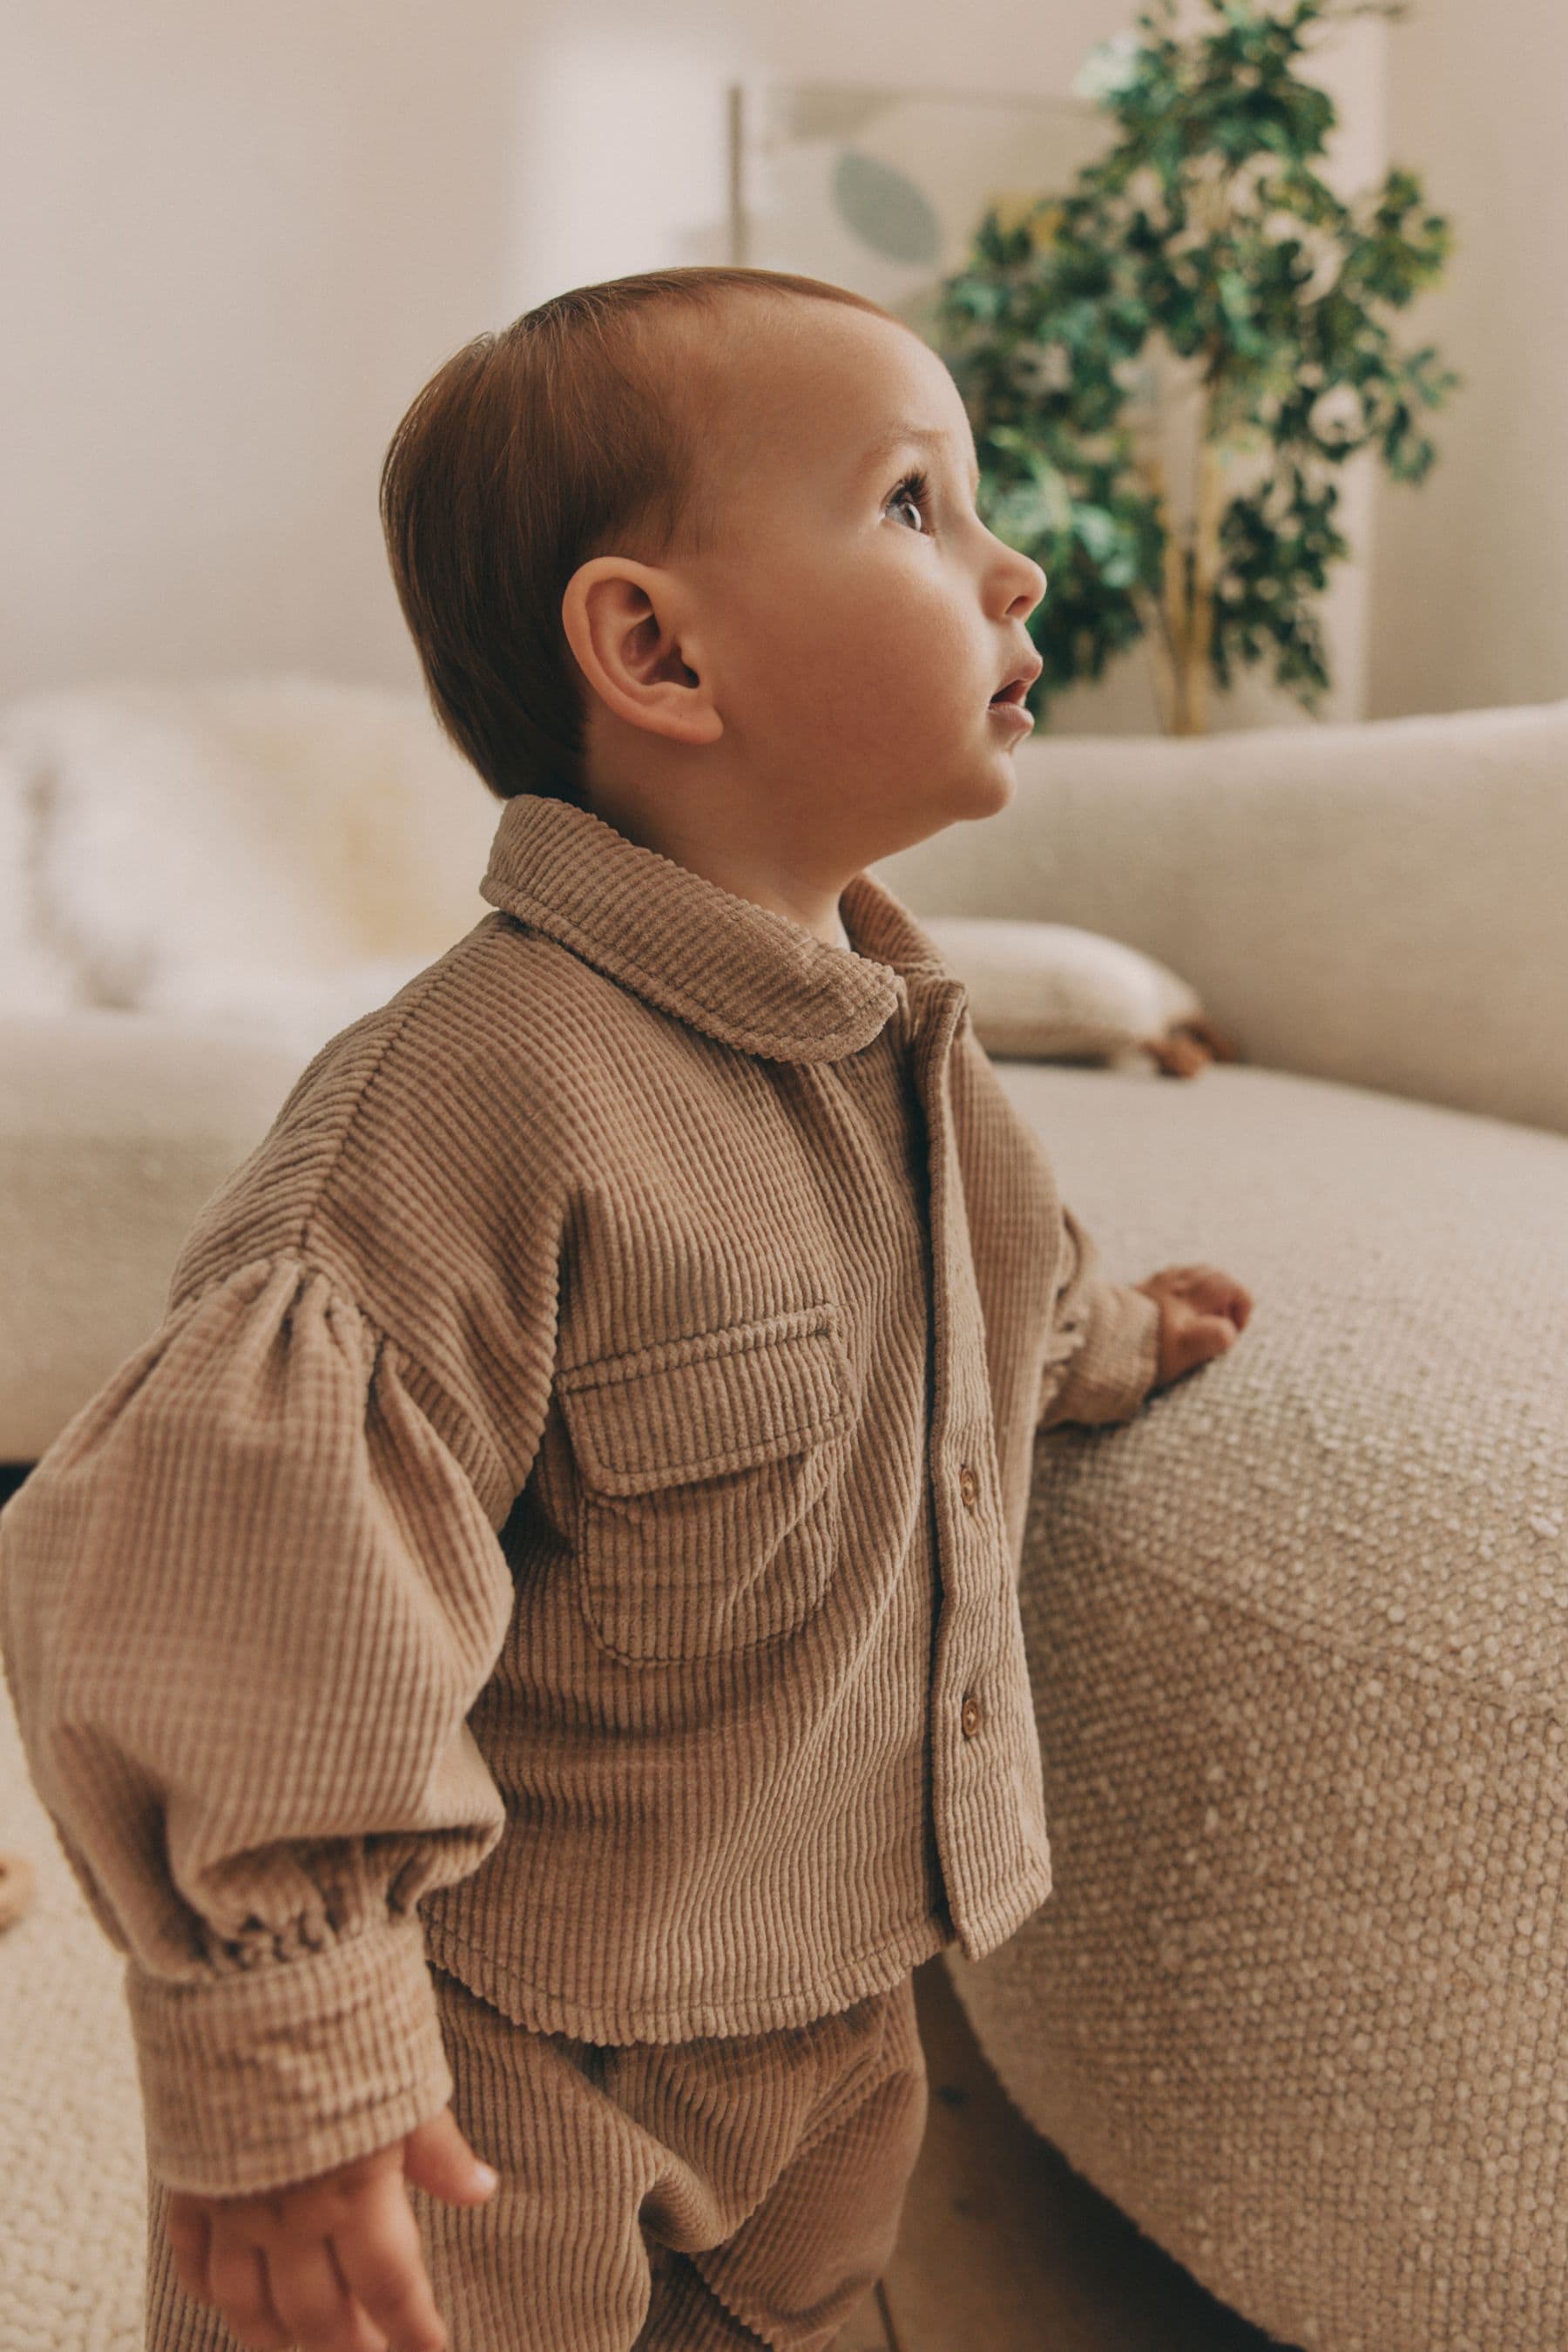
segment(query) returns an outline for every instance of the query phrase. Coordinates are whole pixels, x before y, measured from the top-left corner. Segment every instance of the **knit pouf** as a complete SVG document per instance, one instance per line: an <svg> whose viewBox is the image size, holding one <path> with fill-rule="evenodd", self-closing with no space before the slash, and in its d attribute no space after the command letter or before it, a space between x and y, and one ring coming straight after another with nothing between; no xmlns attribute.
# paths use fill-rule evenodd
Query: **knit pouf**
<svg viewBox="0 0 1568 2352"><path fill-rule="evenodd" d="M1568 2343L1568 2069L1562 1950L1568 1798L1561 1716L1568 1633L1568 1139L1366 1091L1246 1068L1213 1068L1194 1082L1017 1064L998 1066L1117 1279L1136 1280L1164 1262L1212 1261L1252 1289L1254 1317L1232 1352L1152 1397L1130 1424L1053 1431L1038 1441L1020 1586L1044 1763L1055 1886L1037 1916L984 1961L946 1960L975 2035L1016 2106L1079 2170L1219 2297L1286 2342L1321 2352L1539 2352Z"/></svg>

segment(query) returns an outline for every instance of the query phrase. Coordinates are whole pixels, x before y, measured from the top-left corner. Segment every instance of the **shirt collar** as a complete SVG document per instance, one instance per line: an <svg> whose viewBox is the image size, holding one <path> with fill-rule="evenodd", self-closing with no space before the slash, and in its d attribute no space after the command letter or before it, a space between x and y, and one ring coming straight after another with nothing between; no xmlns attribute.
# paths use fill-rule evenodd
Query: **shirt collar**
<svg viewBox="0 0 1568 2352"><path fill-rule="evenodd" d="M814 1061L836 1058L864 1048L901 1005L931 990L964 992L931 940L893 893L864 869L847 882L838 904L855 954L821 940L803 925L725 887L625 835L589 810L552 796L523 793L508 800L498 825L479 893L489 903L555 939L627 989L731 1046L771 1059Z"/></svg>

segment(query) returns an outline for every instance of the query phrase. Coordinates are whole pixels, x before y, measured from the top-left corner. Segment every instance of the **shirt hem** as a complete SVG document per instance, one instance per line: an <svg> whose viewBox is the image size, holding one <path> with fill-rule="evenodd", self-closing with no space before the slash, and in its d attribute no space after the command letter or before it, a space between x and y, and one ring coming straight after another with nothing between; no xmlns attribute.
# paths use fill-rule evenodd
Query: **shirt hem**
<svg viewBox="0 0 1568 2352"><path fill-rule="evenodd" d="M994 1906L978 1918L962 1926L949 1940L956 1942L965 1960L982 1959L1011 1937L1042 1906L1052 1891L1054 1881L1048 1862L1042 1864L1036 1878L1011 1891L1007 1899Z"/></svg>
<svg viewBox="0 0 1568 2352"><path fill-rule="evenodd" d="M426 1927L426 1958L521 2027L605 2044L682 2042L712 2036L731 2036L789 2028L846 2008L868 1995L890 1990L918 1965L955 1939L938 1914L927 1911L890 1939L858 1955L804 1986L772 1994L721 2001L669 2000L638 2005L584 2001L529 1983L513 1969L496 1967L495 1954L447 1922L428 1921Z"/></svg>

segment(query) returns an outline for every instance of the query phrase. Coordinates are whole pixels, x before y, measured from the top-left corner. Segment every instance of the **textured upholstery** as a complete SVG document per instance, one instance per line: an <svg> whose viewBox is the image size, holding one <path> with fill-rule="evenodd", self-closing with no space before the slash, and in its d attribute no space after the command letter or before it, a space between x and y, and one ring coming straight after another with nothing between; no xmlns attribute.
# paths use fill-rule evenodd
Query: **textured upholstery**
<svg viewBox="0 0 1568 2352"><path fill-rule="evenodd" d="M1568 2096L1560 1922L1568 1895L1568 1787L1563 1725L1568 1627L1568 1139L1352 1087L1224 1066L1192 1083L1012 1064L1004 1074L1120 1279L1173 1259L1210 1258L1239 1276L1256 1297L1245 1345L1152 1399L1125 1429L1052 1431L1040 1440L1022 1566L1023 1613L1042 1752L1056 1886L1036 1917L985 1961L944 1958L982 2046L1022 2113L1214 2293L1289 2342L1321 2352L1537 2352L1568 2341Z"/></svg>

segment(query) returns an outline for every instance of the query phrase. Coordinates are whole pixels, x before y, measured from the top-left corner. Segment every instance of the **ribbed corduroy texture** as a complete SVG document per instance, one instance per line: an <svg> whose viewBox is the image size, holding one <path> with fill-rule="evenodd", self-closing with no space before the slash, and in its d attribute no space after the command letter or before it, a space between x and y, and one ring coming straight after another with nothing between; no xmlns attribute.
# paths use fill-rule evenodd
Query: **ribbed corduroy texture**
<svg viewBox="0 0 1568 2352"><path fill-rule="evenodd" d="M454 2352L521 2352L543 2345L569 2351L736 2352L763 2343L794 2352L823 2352L887 2267L923 2136L929 2092L910 1980L789 2032L612 2047L518 2029L443 1970L434 1976L441 2031L454 2067L453 2113L467 2139L497 2168L500 2185L482 2205L455 2205L408 2186L433 2293ZM168 2194L153 2177L147 2209L146 2352L236 2352L237 2340L215 2308L188 2295L175 2273L166 2227Z"/></svg>
<svg viewBox="0 0 1568 2352"><path fill-rule="evenodd" d="M844 890L850 955L563 802L508 803L481 889L494 911L390 1001L333 1038L300 1074L265 1139L207 1203L174 1266L163 1324L66 1426L0 1518L0 1643L32 1774L100 1923L125 1957L153 2168L168 2184L217 2194L279 2185L385 2142L447 2102L451 2083L410 1923L417 1905L427 1953L516 2022L604 2042L663 2042L795 2025L890 1987L947 1941L976 1958L1005 1939L1049 1892L1050 1868L1016 1582L1037 1426L1129 1417L1153 1382L1158 1310L1145 1294L1109 1282L968 1024L964 992L906 908L868 872Z"/></svg>

